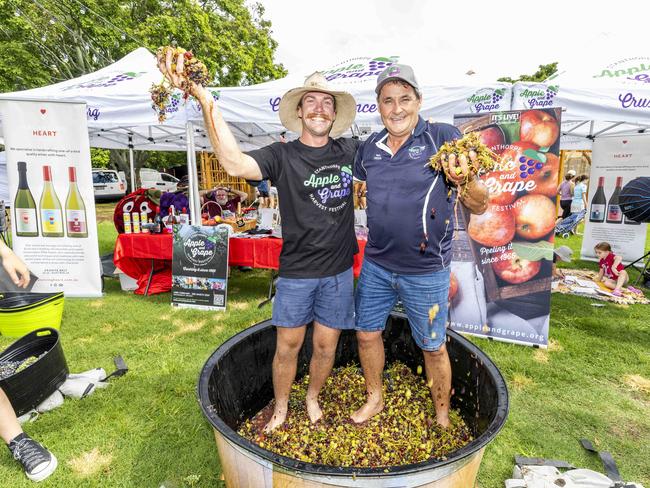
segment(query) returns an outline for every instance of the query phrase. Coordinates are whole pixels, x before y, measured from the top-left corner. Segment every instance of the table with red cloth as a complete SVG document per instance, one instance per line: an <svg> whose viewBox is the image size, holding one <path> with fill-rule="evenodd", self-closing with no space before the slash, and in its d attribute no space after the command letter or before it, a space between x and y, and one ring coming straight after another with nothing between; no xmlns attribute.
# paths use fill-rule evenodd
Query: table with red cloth
<svg viewBox="0 0 650 488"><path fill-rule="evenodd" d="M136 294L152 294L171 291L172 264L172 234L120 234L117 239L113 259L115 266L124 273L137 281ZM243 238L231 237L229 243L229 251L228 262L229 266L249 266L255 268L272 269L276 271L279 267L279 258L282 245L282 239L270 237L256 238ZM353 272L356 278L360 273L366 241L358 239L359 253L354 256Z"/></svg>

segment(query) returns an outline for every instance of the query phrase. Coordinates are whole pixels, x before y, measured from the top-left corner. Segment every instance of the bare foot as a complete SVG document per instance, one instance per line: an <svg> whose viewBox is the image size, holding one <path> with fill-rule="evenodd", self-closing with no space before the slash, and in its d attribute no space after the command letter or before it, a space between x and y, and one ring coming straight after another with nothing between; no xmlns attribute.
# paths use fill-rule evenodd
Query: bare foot
<svg viewBox="0 0 650 488"><path fill-rule="evenodd" d="M449 428L450 424L448 413L440 415L436 415L436 421L438 425L444 429L445 429Z"/></svg>
<svg viewBox="0 0 650 488"><path fill-rule="evenodd" d="M323 417L323 413L319 405L317 398L311 399L308 396L306 399L306 406L308 415L312 424L314 424L319 421Z"/></svg>
<svg viewBox="0 0 650 488"><path fill-rule="evenodd" d="M266 425L263 430L264 433L269 433L278 427L283 424L286 419L287 414L287 410L274 410L273 415L269 421Z"/></svg>
<svg viewBox="0 0 650 488"><path fill-rule="evenodd" d="M379 413L383 410L384 406L383 399L379 399L379 401L368 401L359 409L351 415L352 421L358 424L365 422L375 415Z"/></svg>

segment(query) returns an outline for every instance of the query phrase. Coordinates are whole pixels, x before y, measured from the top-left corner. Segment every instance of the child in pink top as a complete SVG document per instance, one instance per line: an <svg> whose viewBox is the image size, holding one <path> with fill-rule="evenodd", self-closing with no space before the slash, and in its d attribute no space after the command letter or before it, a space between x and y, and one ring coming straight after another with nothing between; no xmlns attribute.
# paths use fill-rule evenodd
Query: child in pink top
<svg viewBox="0 0 650 488"><path fill-rule="evenodd" d="M600 269L596 280L601 282L608 288L613 289L612 295L621 296L623 287L627 284L629 277L622 263L622 257L616 255L612 252L610 243L604 242L599 242L594 249L596 254L599 259L599 265ZM630 291L636 291L635 288Z"/></svg>

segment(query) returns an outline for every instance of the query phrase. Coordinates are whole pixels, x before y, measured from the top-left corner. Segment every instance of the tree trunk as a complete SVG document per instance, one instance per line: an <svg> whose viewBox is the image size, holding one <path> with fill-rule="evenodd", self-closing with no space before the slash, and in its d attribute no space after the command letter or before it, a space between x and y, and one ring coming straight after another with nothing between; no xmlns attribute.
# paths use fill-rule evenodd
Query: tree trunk
<svg viewBox="0 0 650 488"><path fill-rule="evenodd" d="M110 149L110 161L118 171L124 171L126 175L128 192L134 191L134 189L130 188L131 177L130 173L129 156L129 150L124 150ZM146 151L134 151L134 164L136 188L139 188L141 183L139 175L139 171L143 166L149 157L149 153Z"/></svg>

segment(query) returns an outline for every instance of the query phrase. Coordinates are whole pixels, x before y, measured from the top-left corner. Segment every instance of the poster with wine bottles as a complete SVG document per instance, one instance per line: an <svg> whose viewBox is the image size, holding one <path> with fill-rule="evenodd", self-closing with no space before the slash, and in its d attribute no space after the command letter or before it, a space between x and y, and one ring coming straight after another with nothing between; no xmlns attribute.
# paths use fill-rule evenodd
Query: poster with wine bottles
<svg viewBox="0 0 650 488"><path fill-rule="evenodd" d="M593 247L600 242L608 242L616 255L622 256L625 263L629 263L643 256L645 247L647 223L633 221L623 214L618 200L621 189L628 183L637 177L650 176L650 135L641 134L630 136L599 137L595 139L592 149L592 163L590 171L584 234L581 251L581 259L598 261Z"/></svg>
<svg viewBox="0 0 650 488"><path fill-rule="evenodd" d="M227 294L229 232L232 230L228 225L210 226L196 226L184 224L174 224L173 229L172 288L172 305L183 308L195 308L203 310L225 310Z"/></svg>
<svg viewBox="0 0 650 488"><path fill-rule="evenodd" d="M63 291L66 296L79 296L94 297L101 296L101 266L99 253L85 103L2 99L0 105L5 141L9 187L11 198L12 246L17 255L21 257L34 276L31 291L36 292Z"/></svg>
<svg viewBox="0 0 650 488"><path fill-rule="evenodd" d="M450 300L450 327L457 331L502 341L545 347L548 343L557 184L561 108L456 115L453 123L464 133L476 130L481 141L494 152L496 164L493 170L479 176L489 190L488 209L481 215L472 214L460 204L455 214Z"/></svg>

